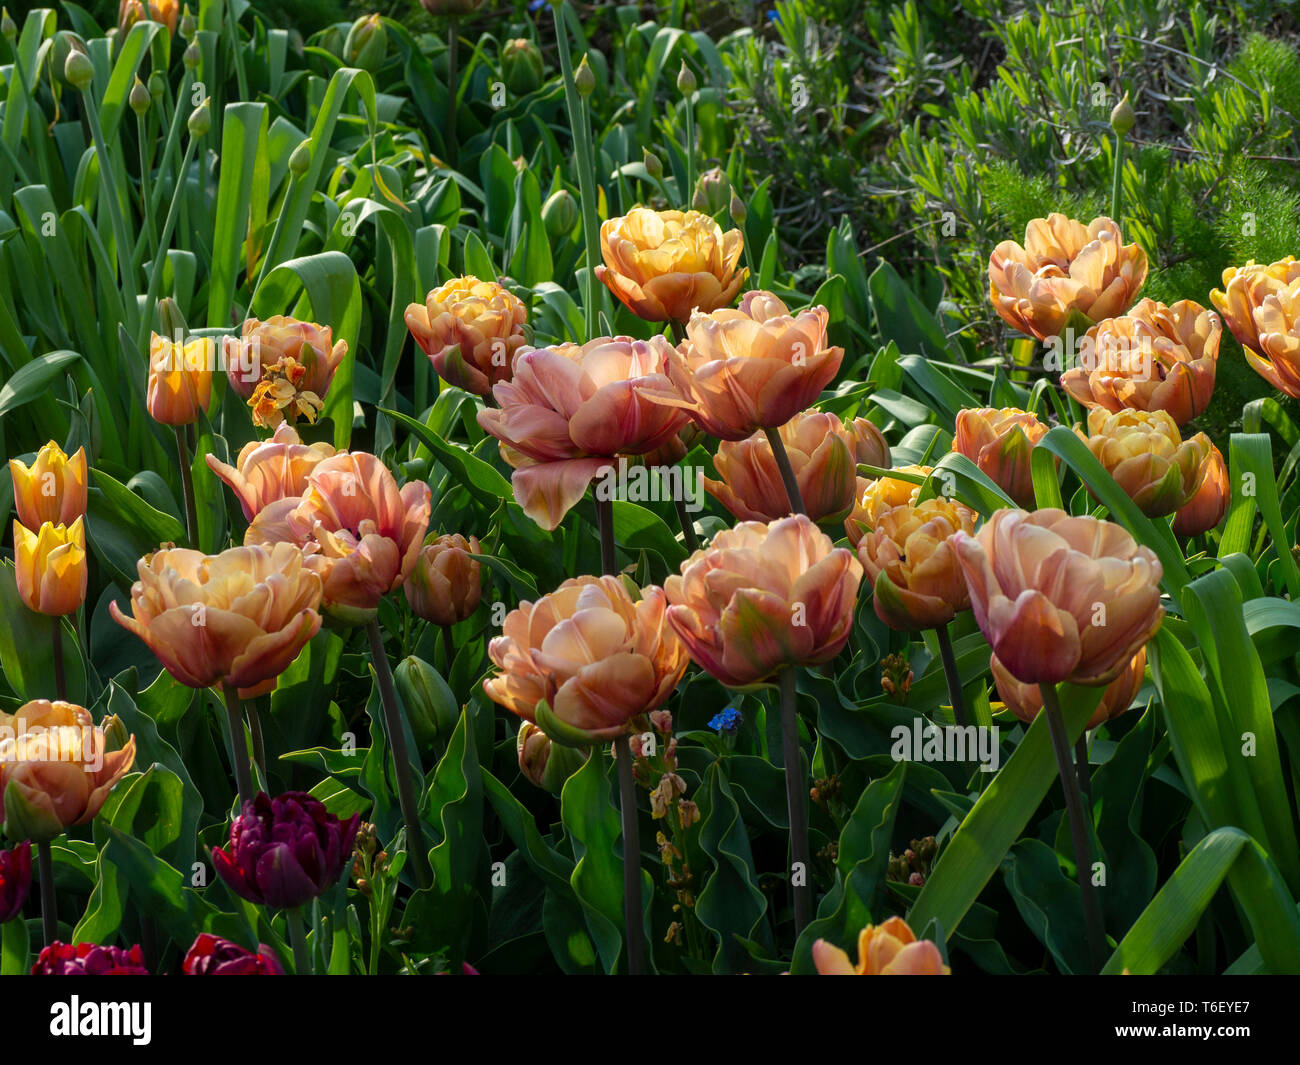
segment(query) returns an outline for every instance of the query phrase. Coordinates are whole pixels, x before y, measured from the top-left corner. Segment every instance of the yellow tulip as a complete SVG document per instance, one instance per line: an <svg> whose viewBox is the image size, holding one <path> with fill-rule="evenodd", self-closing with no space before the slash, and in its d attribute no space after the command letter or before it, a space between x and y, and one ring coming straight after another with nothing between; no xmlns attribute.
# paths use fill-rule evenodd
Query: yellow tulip
<svg viewBox="0 0 1300 1065"><path fill-rule="evenodd" d="M34 611L51 616L62 616L75 612L85 599L88 575L83 520L79 517L69 526L44 522L35 534L19 522L14 521L15 565L17 586L20 598Z"/></svg>

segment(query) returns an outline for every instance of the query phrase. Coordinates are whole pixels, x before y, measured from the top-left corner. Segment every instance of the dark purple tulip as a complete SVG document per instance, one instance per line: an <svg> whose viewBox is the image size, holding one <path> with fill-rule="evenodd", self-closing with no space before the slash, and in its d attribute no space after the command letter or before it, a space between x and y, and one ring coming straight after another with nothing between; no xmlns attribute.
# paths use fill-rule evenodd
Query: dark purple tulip
<svg viewBox="0 0 1300 1065"><path fill-rule="evenodd" d="M30 888L32 878L31 869L31 842L24 842L9 850L0 852L0 925L17 916L22 909Z"/></svg>
<svg viewBox="0 0 1300 1065"><path fill-rule="evenodd" d="M284 975L284 971L274 951L268 945L260 944L257 953L253 953L228 940L205 933L198 936L184 959L182 972L186 975Z"/></svg>
<svg viewBox="0 0 1300 1065"><path fill-rule="evenodd" d="M103 946L89 943L67 944L57 941L43 949L32 971L32 975L150 975L144 964L141 947L136 945L127 950L112 946Z"/></svg>
<svg viewBox="0 0 1300 1065"><path fill-rule="evenodd" d="M250 901L278 908L293 908L319 896L338 882L353 853L360 818L357 814L345 822L330 814L322 803L304 792L287 792L272 800L264 791L244 805L242 814L232 822L228 849L213 848L212 855L216 872L236 894Z"/></svg>

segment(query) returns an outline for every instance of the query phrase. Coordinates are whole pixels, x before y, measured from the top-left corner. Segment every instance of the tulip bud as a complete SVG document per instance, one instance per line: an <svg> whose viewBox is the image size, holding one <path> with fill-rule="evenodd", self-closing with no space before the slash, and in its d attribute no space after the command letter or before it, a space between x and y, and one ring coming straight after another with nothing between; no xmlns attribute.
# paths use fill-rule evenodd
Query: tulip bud
<svg viewBox="0 0 1300 1065"><path fill-rule="evenodd" d="M1129 94L1126 92L1111 112L1109 122L1112 129L1118 137L1123 138L1133 129L1135 122L1135 115L1129 99Z"/></svg>
<svg viewBox="0 0 1300 1065"><path fill-rule="evenodd" d="M694 209L708 215L715 215L724 209L729 205L732 190L729 179L724 171L719 168L713 168L702 173L697 181L692 204Z"/></svg>
<svg viewBox="0 0 1300 1065"><path fill-rule="evenodd" d="M199 138L206 136L211 127L210 99L206 99L193 110L188 121L188 128L192 137Z"/></svg>
<svg viewBox="0 0 1300 1065"><path fill-rule="evenodd" d="M428 662L415 656L408 656L394 669L394 682L418 746L428 749L438 738L446 739L454 729L460 717L460 708L453 693L441 676Z"/></svg>
<svg viewBox="0 0 1300 1065"><path fill-rule="evenodd" d="M74 49L69 54L64 67L64 73L67 80L73 87L81 91L86 91L94 80L94 70L93 65L89 58L84 52Z"/></svg>
<svg viewBox="0 0 1300 1065"><path fill-rule="evenodd" d="M554 743L537 725L527 721L522 721L517 736L517 753L521 773L534 785L558 796L567 780L584 763L586 756L584 751Z"/></svg>
<svg viewBox="0 0 1300 1065"><path fill-rule="evenodd" d="M575 199L567 189L560 188L548 198L542 209L542 217L547 234L553 240L558 240L572 233L579 221L579 210Z"/></svg>
<svg viewBox="0 0 1300 1065"><path fill-rule="evenodd" d="M350 30L344 44L344 59L348 64L374 73L382 66L388 51L388 32L377 13L356 20Z"/></svg>
<svg viewBox="0 0 1300 1065"><path fill-rule="evenodd" d="M141 80L137 76L128 98L129 106L136 115L141 117L147 113L152 102L149 91Z"/></svg>
<svg viewBox="0 0 1300 1065"><path fill-rule="evenodd" d="M17 34L17 29L16 24L8 11L7 7L3 7L0 11L0 33L8 40L13 41Z"/></svg>
<svg viewBox="0 0 1300 1065"><path fill-rule="evenodd" d="M186 4L179 25L179 32L182 38L188 41L194 37L197 31L197 22L188 4Z"/></svg>
<svg viewBox="0 0 1300 1065"><path fill-rule="evenodd" d="M186 68L192 71L198 67L201 61L202 52L196 40L188 45L183 54L183 61Z"/></svg>
<svg viewBox="0 0 1300 1065"><path fill-rule="evenodd" d="M729 207L729 212L732 219L737 225L743 225L747 217L747 210L743 202L733 189L731 196Z"/></svg>
<svg viewBox="0 0 1300 1065"><path fill-rule="evenodd" d="M481 553L478 539L471 536L468 540L458 534L433 537L422 547L403 587L409 605L418 616L439 625L448 626L464 620L474 613L481 599L481 565L473 556Z"/></svg>
<svg viewBox="0 0 1300 1065"><path fill-rule="evenodd" d="M586 54L584 55L574 75L575 84L578 92L584 98L590 96L595 87L595 77L588 62Z"/></svg>
<svg viewBox="0 0 1300 1065"><path fill-rule="evenodd" d="M695 75L688 65L683 61L676 83L679 91L688 96L696 91L697 87L697 80Z"/></svg>
<svg viewBox="0 0 1300 1065"><path fill-rule="evenodd" d="M661 178L663 174L663 166L661 161L657 155L643 147L643 163L647 172L651 178L657 180Z"/></svg>
<svg viewBox="0 0 1300 1065"><path fill-rule="evenodd" d="M300 178L306 175L310 168L312 160L311 141L308 137L302 141L294 150L290 157L288 164L289 170L295 177Z"/></svg>
<svg viewBox="0 0 1300 1065"><path fill-rule="evenodd" d="M131 739L131 734L125 724L115 713L104 718L100 725L104 733L105 743L104 749L108 752L123 750L129 743Z"/></svg>
<svg viewBox="0 0 1300 1065"><path fill-rule="evenodd" d="M43 796L23 788L16 781L8 783L0 800L5 817L2 827L5 835L11 839L20 839L38 843L48 843L64 831L64 825L48 801L41 801Z"/></svg>
<svg viewBox="0 0 1300 1065"><path fill-rule="evenodd" d="M161 102L166 92L167 86L167 80L164 74L160 71L155 70L150 76L148 82L148 88L152 103L156 105Z"/></svg>
<svg viewBox="0 0 1300 1065"><path fill-rule="evenodd" d="M187 335L188 331L188 324L175 299L166 296L158 303L158 315L162 331L161 335L170 338Z"/></svg>
<svg viewBox="0 0 1300 1065"><path fill-rule="evenodd" d="M141 946L133 945L129 950L114 946L103 946L91 943L68 944L56 940L42 949L37 961L31 970L33 975L151 975L145 966Z"/></svg>
<svg viewBox="0 0 1300 1065"><path fill-rule="evenodd" d="M18 916L21 911L31 886L31 842L24 842L9 850L0 852L0 925Z"/></svg>
<svg viewBox="0 0 1300 1065"><path fill-rule="evenodd" d="M544 80L544 63L541 51L531 40L521 38L508 40L502 48L501 59L501 67L503 80L511 92L522 95L537 90Z"/></svg>

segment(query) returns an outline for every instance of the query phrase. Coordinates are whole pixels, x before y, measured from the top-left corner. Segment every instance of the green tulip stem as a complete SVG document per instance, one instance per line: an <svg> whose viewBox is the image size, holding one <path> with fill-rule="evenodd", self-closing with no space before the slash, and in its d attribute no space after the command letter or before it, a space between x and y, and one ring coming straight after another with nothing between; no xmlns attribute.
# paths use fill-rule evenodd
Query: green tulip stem
<svg viewBox="0 0 1300 1065"><path fill-rule="evenodd" d="M596 497L595 506L601 546L602 573L606 575L612 575L617 573L617 567L613 521L612 500L602 500Z"/></svg>
<svg viewBox="0 0 1300 1065"><path fill-rule="evenodd" d="M265 781L267 778L267 761L259 710L255 699L251 699L244 702L243 707L245 711L253 744L253 756Z"/></svg>
<svg viewBox="0 0 1300 1065"><path fill-rule="evenodd" d="M688 552L692 554L699 549L699 540L694 528L694 521L687 509L683 499L675 497L674 504L682 530L684 543Z"/></svg>
<svg viewBox="0 0 1300 1065"><path fill-rule="evenodd" d="M41 898L44 945L49 946L58 939L58 931L57 904L56 900L53 873L53 863L51 845L49 840L37 843L38 870Z"/></svg>
<svg viewBox="0 0 1300 1065"><path fill-rule="evenodd" d="M768 440L783 481L792 514L803 514L807 513L795 475L778 429L765 427L764 432Z"/></svg>
<svg viewBox="0 0 1300 1065"><path fill-rule="evenodd" d="M249 754L245 736L241 702L237 689L231 684L223 682L223 691L230 734L231 757L237 783L241 811L244 804L252 801L255 793L252 785Z"/></svg>
<svg viewBox="0 0 1300 1065"><path fill-rule="evenodd" d="M790 830L792 889L796 939L811 919L810 852L806 803L807 785L804 780L799 746L795 666L785 666L779 672L783 761L785 770L787 805Z"/></svg>
<svg viewBox="0 0 1300 1065"><path fill-rule="evenodd" d="M386 729L393 756L398 788L399 803L406 829L408 853L417 885L422 890L430 885L426 846L419 816L419 810L413 779L411 758L407 747L401 714L390 665L385 650L377 619L373 618L365 625L377 681L379 685Z"/></svg>
<svg viewBox="0 0 1300 1065"><path fill-rule="evenodd" d="M568 30L565 24L563 8L567 0L551 4L555 23L558 51L565 92L566 107L574 144L586 257L586 271L584 277L584 322L586 335L580 341L590 340L597 335L597 281L594 270L599 261L599 222L597 212L597 191L595 177L595 162L585 117L587 104L579 94L575 81Z"/></svg>
<svg viewBox="0 0 1300 1065"><path fill-rule="evenodd" d="M965 705L962 687L951 640L946 624L937 626L934 630L939 649L955 719L957 725L963 727L971 724L970 717Z"/></svg>
<svg viewBox="0 0 1300 1065"><path fill-rule="evenodd" d="M458 153L458 144L456 136L457 120L458 82L459 18L453 13L448 19L447 42L447 57L448 69L447 80L448 104L445 143L450 161L454 161Z"/></svg>
<svg viewBox="0 0 1300 1065"><path fill-rule="evenodd" d="M181 166L159 240L160 252L151 264L145 306L151 308L156 307L161 289L164 263L167 257L165 249L169 248L172 235L179 215L184 204L184 195L187 182L186 176L192 163L197 141L191 138L185 149ZM140 315L136 339L138 348L142 351L147 350L152 320L152 313Z"/></svg>
<svg viewBox="0 0 1300 1065"><path fill-rule="evenodd" d="M156 259L161 252L158 242L158 236L154 214L151 208L152 201L150 175L151 165L147 155L147 121L145 115L137 116L138 143L139 153L141 209L145 222L152 258Z"/></svg>
<svg viewBox="0 0 1300 1065"><path fill-rule="evenodd" d="M228 18L223 17L224 28L226 30L235 68L240 100L246 100L250 99L247 75L245 70L242 53L240 49L237 24L238 20L231 3L226 3L225 12Z"/></svg>
<svg viewBox="0 0 1300 1065"><path fill-rule="evenodd" d="M312 968L306 942L306 938L302 916L301 907L295 907L285 911L286 922L293 950L295 975L312 975Z"/></svg>
<svg viewBox="0 0 1300 1065"><path fill-rule="evenodd" d="M186 534L188 543L191 548L198 549L198 528L197 511L192 472L190 444L188 438L189 426L174 426L184 498L186 521Z"/></svg>
<svg viewBox="0 0 1300 1065"><path fill-rule="evenodd" d="M99 118L99 108L93 92L93 85L82 91L82 100L85 116L91 132L99 173L102 200L107 208L121 275L122 302L129 322L136 322L138 314L135 281L131 260L133 244L129 239L110 162L111 158L105 142Z"/></svg>
<svg viewBox="0 0 1300 1065"><path fill-rule="evenodd" d="M62 641L62 617L53 617L52 636L53 666L55 679L56 697L60 700L66 700L67 694L66 672Z"/></svg>
<svg viewBox="0 0 1300 1065"><path fill-rule="evenodd" d="M694 153L695 149L694 92L685 95L684 101L685 117L686 140L684 156L686 188L679 197L683 210L690 208L695 186L695 166Z"/></svg>
<svg viewBox="0 0 1300 1065"><path fill-rule="evenodd" d="M1086 731L1080 736L1075 746L1075 757L1076 773L1082 792L1086 796L1090 796L1090 770Z"/></svg>
<svg viewBox="0 0 1300 1065"><path fill-rule="evenodd" d="M449 624L440 625L444 652L446 675L449 675L454 661L455 653L455 649L453 633L453 626Z"/></svg>
<svg viewBox="0 0 1300 1065"><path fill-rule="evenodd" d="M644 936L642 928L642 882L639 829L633 766L627 734L621 734L615 740L616 757L620 794L620 807L623 841L625 933L628 975L642 975L644 971Z"/></svg>
<svg viewBox="0 0 1300 1065"><path fill-rule="evenodd" d="M1124 138L1116 133L1115 140L1114 161L1110 207L1110 218L1118 224L1118 214L1120 203L1121 175L1123 162L1123 154Z"/></svg>
<svg viewBox="0 0 1300 1065"><path fill-rule="evenodd" d="M1093 972L1100 972L1106 960L1106 939L1097 897L1091 880L1093 851L1090 832L1086 820L1079 783L1075 768L1071 763L1071 753L1055 685L1043 683L1040 688L1059 774L1065 798L1077 870L1077 881L1081 890L1082 906L1091 963Z"/></svg>

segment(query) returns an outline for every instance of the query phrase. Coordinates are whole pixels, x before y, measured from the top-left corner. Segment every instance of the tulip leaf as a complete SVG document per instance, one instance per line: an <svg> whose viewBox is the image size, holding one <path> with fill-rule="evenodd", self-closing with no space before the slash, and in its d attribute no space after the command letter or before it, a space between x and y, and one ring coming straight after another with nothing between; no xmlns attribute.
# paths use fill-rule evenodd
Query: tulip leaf
<svg viewBox="0 0 1300 1065"><path fill-rule="evenodd" d="M492 466L463 447L446 441L426 426L405 414L383 408L375 408L381 413L392 418L419 439L447 468L455 480L483 501L494 507L500 499L514 500L512 484Z"/></svg>
<svg viewBox="0 0 1300 1065"><path fill-rule="evenodd" d="M51 383L69 363L82 357L77 351L59 350L34 358L16 371L0 389L0 418L30 402L48 394Z"/></svg>
<svg viewBox="0 0 1300 1065"><path fill-rule="evenodd" d="M1274 472L1270 437L1266 434L1233 433L1229 445L1230 479L1233 496L1228 518L1232 521L1239 496L1243 501L1239 508L1253 518L1256 503L1270 535L1277 558L1277 564L1291 599L1300 599L1300 569L1289 548L1295 538L1287 529L1278 497L1277 481ZM1237 550L1245 550L1246 544L1235 535L1230 546ZM1240 526L1233 524L1236 533ZM1236 519L1243 525L1245 519Z"/></svg>
<svg viewBox="0 0 1300 1065"><path fill-rule="evenodd" d="M1038 940L1049 950L1061 971L1067 974L1086 973L1089 969L1086 932L1082 920L1081 895L1077 882L1063 873L1055 851L1041 840L1029 838L1018 841L1010 850L1003 868L1006 886L1025 924Z"/></svg>
<svg viewBox="0 0 1300 1065"><path fill-rule="evenodd" d="M896 341L902 351L918 354L930 359L952 358L953 350L941 324L933 312L926 308L910 287L889 263L883 259L867 280L877 329L881 336Z"/></svg>
<svg viewBox="0 0 1300 1065"><path fill-rule="evenodd" d="M612 503L615 543L632 550L650 549L659 554L667 564L670 572L675 572L677 567L687 556L686 549L678 540L664 520L651 510L632 502L615 499Z"/></svg>
<svg viewBox="0 0 1300 1065"><path fill-rule="evenodd" d="M914 929L923 929L935 919L949 936L954 932L1040 804L1056 778L1057 768L1049 737L1046 715L1040 713L1029 727L1016 749L982 794L941 853L907 919ZM1061 685L1061 704L1068 741L1072 745L1084 730L1101 697L1103 689Z"/></svg>
<svg viewBox="0 0 1300 1065"><path fill-rule="evenodd" d="M505 785L484 768L481 773L484 794L517 850L535 873L542 879L548 890L572 897L571 879L574 864L550 846L538 831L533 816L505 786Z"/></svg>
<svg viewBox="0 0 1300 1065"><path fill-rule="evenodd" d="M715 866L696 898L695 913L701 924L718 938L718 948L712 963L714 973L743 972L747 954L736 938L761 941L771 950L771 934L764 920L768 901L758 885L749 835L721 763L715 761L709 767L700 796L699 844Z"/></svg>
<svg viewBox="0 0 1300 1065"><path fill-rule="evenodd" d="M1191 935L1222 882L1227 878L1255 937L1255 946L1267 971L1276 974L1300 974L1300 916L1279 871L1257 841L1239 829L1225 826L1210 833L1192 849L1125 935L1103 969L1105 974L1155 975Z"/></svg>
<svg viewBox="0 0 1300 1065"><path fill-rule="evenodd" d="M61 618L53 618L30 610L19 596L13 562L0 561L0 650L0 668L6 681L23 700L49 697L55 690L53 654L53 635L57 628L62 634L69 699L84 704L87 696L85 675L81 668L75 633Z"/></svg>
<svg viewBox="0 0 1300 1065"><path fill-rule="evenodd" d="M90 472L98 489L102 492L108 505L126 525L142 534L138 539L154 548L164 543L180 543L186 541L185 527L172 515L153 507L140 496L102 470L92 468Z"/></svg>
<svg viewBox="0 0 1300 1065"><path fill-rule="evenodd" d="M823 938L842 948L851 949L856 945L858 933L868 924L879 922L877 896L884 882L890 855L890 845L902 798L908 763L900 760L887 775L872 781L862 793L839 838L835 884L823 899L816 919L805 928L796 945L791 970L795 974L813 972L812 947L815 940Z"/></svg>
<svg viewBox="0 0 1300 1065"><path fill-rule="evenodd" d="M951 379L941 368L942 364L915 354L901 356L898 364L920 389L924 397L937 406L938 413L942 414L947 422L954 421L958 412L964 409L981 407L982 403L977 397Z"/></svg>
<svg viewBox="0 0 1300 1065"><path fill-rule="evenodd" d="M0 976L27 975L30 971L30 942L28 922L20 916L0 925Z"/></svg>

